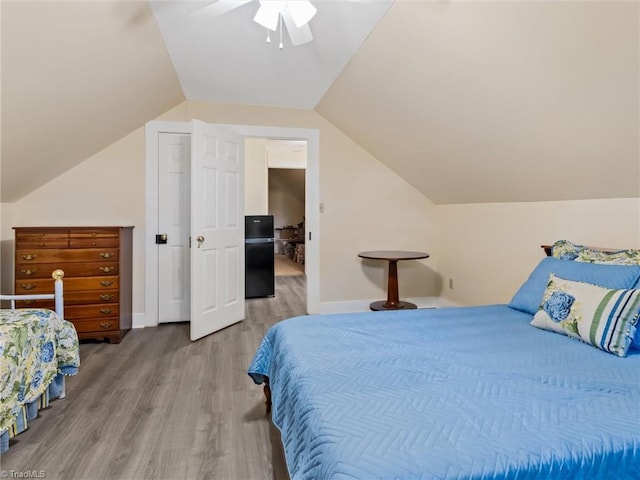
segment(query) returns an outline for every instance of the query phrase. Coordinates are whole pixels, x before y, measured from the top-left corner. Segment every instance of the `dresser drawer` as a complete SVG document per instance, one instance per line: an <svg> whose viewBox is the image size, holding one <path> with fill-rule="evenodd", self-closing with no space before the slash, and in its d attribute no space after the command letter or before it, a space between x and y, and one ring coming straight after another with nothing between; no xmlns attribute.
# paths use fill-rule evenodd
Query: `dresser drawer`
<svg viewBox="0 0 640 480"><path fill-rule="evenodd" d="M65 292L64 299L65 305L103 304L108 303L119 303L119 290L101 290L77 291Z"/></svg>
<svg viewBox="0 0 640 480"><path fill-rule="evenodd" d="M20 246L16 253L16 268L21 269L23 264L46 263L56 263L95 262L106 261L117 262L119 259L119 248L71 249L41 249L43 250L21 248Z"/></svg>
<svg viewBox="0 0 640 480"><path fill-rule="evenodd" d="M65 234L63 237L57 238L50 236L47 238L41 238L38 236L33 236L34 238L25 239L20 241L21 248L66 248L68 245L68 239Z"/></svg>
<svg viewBox="0 0 640 480"><path fill-rule="evenodd" d="M64 229L49 231L41 231L32 229L19 232L16 232L16 243L30 247L43 248L68 247L68 232Z"/></svg>
<svg viewBox="0 0 640 480"><path fill-rule="evenodd" d="M45 263L41 264L20 264L16 269L15 275L17 279L45 278L50 279L53 271L59 268L63 268L65 276L64 281L70 277L115 275L119 275L119 263L106 261L104 262L70 263L66 264L54 263L49 264Z"/></svg>
<svg viewBox="0 0 640 480"><path fill-rule="evenodd" d="M89 319L94 319L109 318L113 317L117 318L119 315L119 311L118 304L105 304L103 305L73 305L65 308L64 317L66 320Z"/></svg>
<svg viewBox="0 0 640 480"><path fill-rule="evenodd" d="M55 310L54 300L26 300L24 301L16 301L16 308L20 309L21 308L46 308L51 310Z"/></svg>
<svg viewBox="0 0 640 480"><path fill-rule="evenodd" d="M92 290L90 291L64 292L65 317L68 308L72 305L102 304L113 303L119 304L119 290ZM54 300L25 300L16 302L16 308L45 308L54 309Z"/></svg>
<svg viewBox="0 0 640 480"><path fill-rule="evenodd" d="M118 247L118 237L95 237L79 238L69 237L69 248L88 248L95 247L99 248L110 247Z"/></svg>
<svg viewBox="0 0 640 480"><path fill-rule="evenodd" d="M119 322L117 318L109 318L111 319L88 320L74 320L73 323L76 330L79 334L84 333L104 331L117 331L119 328Z"/></svg>
<svg viewBox="0 0 640 480"><path fill-rule="evenodd" d="M119 288L119 277L115 276L100 276L96 277L89 277L65 278L64 281L65 300L68 292L87 290L103 290L110 289L114 290ZM48 279L24 279L15 281L15 294L40 294L53 293L54 285L52 280Z"/></svg>

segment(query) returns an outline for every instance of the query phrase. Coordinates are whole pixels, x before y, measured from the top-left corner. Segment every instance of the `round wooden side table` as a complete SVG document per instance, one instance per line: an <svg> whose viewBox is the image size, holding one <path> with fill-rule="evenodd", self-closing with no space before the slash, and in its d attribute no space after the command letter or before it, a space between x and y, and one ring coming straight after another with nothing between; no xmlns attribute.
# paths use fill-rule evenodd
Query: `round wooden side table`
<svg viewBox="0 0 640 480"><path fill-rule="evenodd" d="M374 311L409 309L417 309L416 305L412 303L399 300L398 285L397 262L401 260L411 260L428 258L429 254L424 252L406 251L384 251L372 251L362 252L357 255L362 258L377 260L384 260L388 261L388 286L387 299L382 301L377 301L370 304L370 309Z"/></svg>

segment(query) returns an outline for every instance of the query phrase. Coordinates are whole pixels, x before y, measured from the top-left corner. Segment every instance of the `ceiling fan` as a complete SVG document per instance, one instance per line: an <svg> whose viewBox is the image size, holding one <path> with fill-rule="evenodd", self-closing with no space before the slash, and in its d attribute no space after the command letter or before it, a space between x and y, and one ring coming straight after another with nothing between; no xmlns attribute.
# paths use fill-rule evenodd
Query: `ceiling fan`
<svg viewBox="0 0 640 480"><path fill-rule="evenodd" d="M267 43L270 43L270 31L276 32L280 27L280 48L283 48L282 38L283 22L288 32L291 42L295 46L310 42L313 38L309 23L318 10L309 0L259 0L259 7L253 20L267 29ZM197 11L201 13L205 12L215 18L255 0L217 0Z"/></svg>

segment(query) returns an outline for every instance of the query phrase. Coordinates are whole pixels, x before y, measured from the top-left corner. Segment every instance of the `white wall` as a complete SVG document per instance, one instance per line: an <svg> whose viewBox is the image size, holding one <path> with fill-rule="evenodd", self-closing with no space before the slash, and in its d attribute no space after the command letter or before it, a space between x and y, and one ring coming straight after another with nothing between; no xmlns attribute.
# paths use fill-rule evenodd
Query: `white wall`
<svg viewBox="0 0 640 480"><path fill-rule="evenodd" d="M334 302L384 298L386 294L386 266L381 262L364 262L356 256L362 250L387 249L425 250L433 253L438 231L434 224L433 204L413 187L314 111L199 102L186 102L186 118L195 118L214 123L245 124L320 129L320 202L324 203L325 211L320 216L321 235L320 244L320 302ZM441 286L437 271L437 254L430 259L400 264L400 296L419 297L437 295Z"/></svg>
<svg viewBox="0 0 640 480"><path fill-rule="evenodd" d="M0 292L4 294L10 294L14 293L14 273L13 269L14 261L14 253L13 244L14 232L12 228L13 224L12 217L13 205L8 203L0 203Z"/></svg>
<svg viewBox="0 0 640 480"><path fill-rule="evenodd" d="M245 144L245 215L266 215L268 212L268 171L266 153L266 139L256 138L246 138Z"/></svg>
<svg viewBox="0 0 640 480"><path fill-rule="evenodd" d="M133 282L134 288L133 307L134 313L144 312L144 266L145 200L145 162L144 129L140 128L13 204L13 226L97 226L101 225L122 226L134 226L133 235ZM13 250L13 239L10 246Z"/></svg>
<svg viewBox="0 0 640 480"><path fill-rule="evenodd" d="M279 227L290 225L297 226L298 223L302 222L305 214L305 204L301 202L287 191L281 188L273 182L269 182L269 213L274 216L274 226Z"/></svg>
<svg viewBox="0 0 640 480"><path fill-rule="evenodd" d="M296 141L286 141L272 140L266 142L266 151L268 168L298 168L303 169L307 167L307 159L306 142Z"/></svg>
<svg viewBox="0 0 640 480"><path fill-rule="evenodd" d="M386 294L386 266L383 262L363 261L356 256L359 251L385 249L426 251L432 256L426 260L399 263L400 297L421 297L438 295L449 277L454 279L454 290L442 289L445 297L463 304L482 304L508 301L543 254L538 245L563 238L580 243L616 247L640 247L640 199L598 200L500 204L436 205L314 111L196 102L186 102L164 114L160 119L182 121L197 118L208 122L320 129L320 200L325 206L320 218L320 301L326 303L382 299ZM6 258L13 259L13 226L40 225L134 225L133 314L144 315L145 265L145 129L139 128L123 138L2 211L2 239L10 254L2 256L3 282L7 271Z"/></svg>
<svg viewBox="0 0 640 480"><path fill-rule="evenodd" d="M560 239L593 246L617 248L640 248L640 198L619 199L489 204L441 205L436 208L438 226L441 232L439 250L441 254L438 262L439 270L444 280L443 296L459 303L467 305L498 303L507 303L537 264L545 255L539 245L552 243ZM448 278L453 278L453 291L448 288Z"/></svg>
<svg viewBox="0 0 640 480"><path fill-rule="evenodd" d="M314 111L196 102L185 102L157 118L163 120L187 121L192 118L219 123L318 129L320 133L320 201L325 204L325 212L320 219L320 302L333 302L384 298L386 271L383 264L366 264L356 257L359 251L386 248L419 250L432 248L437 234L432 203ZM134 225L133 304L134 317L144 315L145 275L145 143L144 128L139 128L67 172L13 204L14 225ZM436 257L401 267L401 294L409 296L429 296L438 294Z"/></svg>

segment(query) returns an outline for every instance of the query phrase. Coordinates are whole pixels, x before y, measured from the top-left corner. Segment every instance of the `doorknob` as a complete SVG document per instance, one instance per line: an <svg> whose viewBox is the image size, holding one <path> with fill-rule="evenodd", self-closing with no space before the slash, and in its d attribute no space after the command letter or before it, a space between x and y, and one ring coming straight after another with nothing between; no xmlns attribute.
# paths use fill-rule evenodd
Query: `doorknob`
<svg viewBox="0 0 640 480"><path fill-rule="evenodd" d="M201 244L204 242L205 238L204 236L200 235L199 234L196 238L196 240L198 243L198 248L200 248Z"/></svg>

